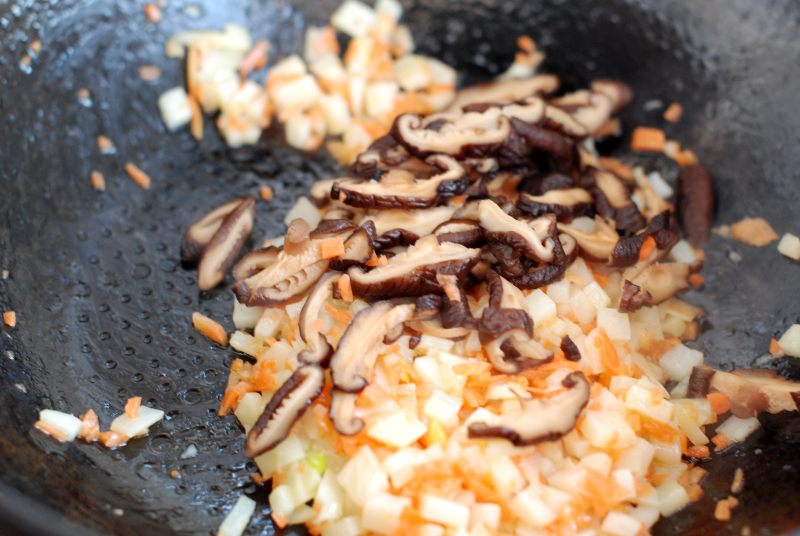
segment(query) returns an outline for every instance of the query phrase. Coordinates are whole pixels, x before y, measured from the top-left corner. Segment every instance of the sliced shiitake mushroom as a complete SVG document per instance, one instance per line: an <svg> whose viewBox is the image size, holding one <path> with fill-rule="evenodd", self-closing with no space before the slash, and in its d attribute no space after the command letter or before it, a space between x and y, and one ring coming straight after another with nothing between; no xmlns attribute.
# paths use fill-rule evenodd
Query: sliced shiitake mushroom
<svg viewBox="0 0 800 536"><path fill-rule="evenodd" d="M255 218L255 198L249 197L240 202L224 219L219 228L204 249L198 265L197 276L198 287L202 290L208 290L219 284L225 277L228 270L234 263L241 249L247 240L252 230Z"/></svg>
<svg viewBox="0 0 800 536"><path fill-rule="evenodd" d="M648 259L642 259L648 263L654 262L665 255L678 240L677 234L672 229L670 212L664 212L653 217L642 232L633 236L621 237L611 252L611 265L617 267L624 267L636 264L639 258L642 245L647 238L651 237L655 240L656 248Z"/></svg>
<svg viewBox="0 0 800 536"><path fill-rule="evenodd" d="M339 257L331 260L330 267L335 270L343 271L354 265L362 265L368 261L374 253L372 240L364 227L355 230L344 242L344 253Z"/></svg>
<svg viewBox="0 0 800 536"><path fill-rule="evenodd" d="M341 275L335 272L329 272L321 277L309 293L301 310L298 324L300 336L306 344L306 349L298 353L298 359L303 363L323 364L331 354L333 349L321 332L317 322L324 306L333 295L332 286L334 281Z"/></svg>
<svg viewBox="0 0 800 536"><path fill-rule="evenodd" d="M386 335L393 331L396 326L412 318L415 309L414 304L396 304L390 301L380 301L356 313L341 338L330 362L333 382L338 389L348 392L360 392L369 381L376 356Z"/></svg>
<svg viewBox="0 0 800 536"><path fill-rule="evenodd" d="M436 205L442 199L462 193L468 186L469 180L462 166L454 159L445 155L433 155L425 161L440 172L427 178L419 179L410 170L397 168L391 169L381 176L380 180L367 180L355 178L346 178L337 180L331 189L331 196L339 201L351 206L367 208L424 208Z"/></svg>
<svg viewBox="0 0 800 536"><path fill-rule="evenodd" d="M517 201L516 206L524 213L534 217L538 217L547 214L555 214L558 221L570 221L574 218L591 214L593 210L592 198L588 191L581 188L571 188L569 189L555 189L538 196L522 193Z"/></svg>
<svg viewBox="0 0 800 536"><path fill-rule="evenodd" d="M272 246L257 249L247 253L235 264L232 270L232 275L236 281L240 281L249 277L261 271L277 260L278 256L280 252L280 248Z"/></svg>
<svg viewBox="0 0 800 536"><path fill-rule="evenodd" d="M459 112L466 106L479 103L498 103L502 104L516 102L531 96L549 94L558 89L559 80L556 76L544 74L546 75L536 75L528 78L494 81L465 88L459 91L449 107L450 112Z"/></svg>
<svg viewBox="0 0 800 536"><path fill-rule="evenodd" d="M430 235L421 239L405 251L390 258L386 265L376 267L367 273L361 268L353 267L348 270L353 291L356 296L367 298L415 297L433 293L443 293L442 289L436 278L437 274L454 275L460 279L466 276L479 258L481 250L468 248L454 243L439 243L434 236Z"/></svg>
<svg viewBox="0 0 800 536"><path fill-rule="evenodd" d="M371 220L374 224L376 236L380 236L395 229L401 229L419 237L431 234L436 227L451 218L456 209L449 206L438 206L420 210L390 209L369 211L363 215L361 222Z"/></svg>
<svg viewBox="0 0 800 536"><path fill-rule="evenodd" d="M769 370L759 369L741 369L730 372L718 371L705 366L694 367L690 377L688 393L689 397L703 397L710 392L716 391L725 394L730 400L732 413L741 418L751 417L760 412L779 413L783 411L800 411L800 383L783 377Z"/></svg>
<svg viewBox="0 0 800 536"><path fill-rule="evenodd" d="M548 247L545 243L548 231L553 221L547 218L540 218L532 222L517 219L509 215L493 201L488 199L480 201L478 208L478 220L487 240L501 242L518 249L534 260L547 262L553 260L553 248L552 244Z"/></svg>
<svg viewBox="0 0 800 536"><path fill-rule="evenodd" d="M704 245L709 236L713 219L714 206L715 202L712 178L705 168L697 164L682 168L678 180L679 191L678 202L678 212L682 228L690 243L696 247Z"/></svg>
<svg viewBox="0 0 800 536"><path fill-rule="evenodd" d="M560 438L575 428L579 415L590 399L590 385L581 372L572 372L564 377L562 384L565 390L549 398L521 399L521 410L497 416L487 421L479 421L471 423L468 428L469 438L498 438L505 439L517 446L531 445L546 441L552 441Z"/></svg>
<svg viewBox="0 0 800 536"><path fill-rule="evenodd" d="M580 361L582 356L579 349L575 343L569 335L565 335L562 339L560 346L560 348L564 354L565 358L570 361Z"/></svg>
<svg viewBox="0 0 800 536"><path fill-rule="evenodd" d="M364 420L355 415L356 406L355 405L358 395L354 393L347 392L334 388L332 394L329 416L337 432L342 435L347 436L351 436L360 432L363 428L365 424Z"/></svg>
<svg viewBox="0 0 800 536"><path fill-rule="evenodd" d="M441 224L434 229L433 232L439 242L452 242L467 247L479 247L484 243L483 231L478 223L472 220L466 219L451 219Z"/></svg>
<svg viewBox="0 0 800 536"><path fill-rule="evenodd" d="M297 369L272 396L269 402L260 416L249 432L246 440L245 453L248 457L255 457L275 447L288 436L294 423L299 419L313 400L320 394L325 380L324 369L314 365L306 365Z"/></svg>
<svg viewBox="0 0 800 536"><path fill-rule="evenodd" d="M595 199L595 208L599 214L608 220L614 220L617 230L622 233L631 234L636 232L645 227L646 222L636 206L631 199L628 189L621 179L612 173L602 170L594 170L592 177L596 186L592 189Z"/></svg>
<svg viewBox="0 0 800 536"><path fill-rule="evenodd" d="M678 293L688 288L688 278L690 274L690 268L686 263L671 262L667 263L655 263L648 266L634 275L627 273L636 267L626 270L623 274L623 278L628 277L624 282L635 287L633 294L629 299L628 307L634 307L629 312L642 305L655 305L661 303ZM624 285L623 290L623 299L626 299ZM624 311L622 300L619 308ZM635 305L640 302L639 306Z"/></svg>
<svg viewBox="0 0 800 536"><path fill-rule="evenodd" d="M644 306L653 304L653 296L646 290L626 279L623 284L622 291L618 308L620 312L632 312Z"/></svg>
<svg viewBox="0 0 800 536"><path fill-rule="evenodd" d="M588 256L595 260L609 262L612 253L620 238L615 229L599 216L595 216L594 223L587 218L575 219L571 224L559 223L558 230L570 236L575 240L582 251Z"/></svg>
<svg viewBox="0 0 800 536"><path fill-rule="evenodd" d="M205 248L219 229L227 216L231 213L243 202L252 197L240 197L232 200L218 207L195 222L186 230L182 239L181 248L181 261L184 263L190 263L198 260Z"/></svg>

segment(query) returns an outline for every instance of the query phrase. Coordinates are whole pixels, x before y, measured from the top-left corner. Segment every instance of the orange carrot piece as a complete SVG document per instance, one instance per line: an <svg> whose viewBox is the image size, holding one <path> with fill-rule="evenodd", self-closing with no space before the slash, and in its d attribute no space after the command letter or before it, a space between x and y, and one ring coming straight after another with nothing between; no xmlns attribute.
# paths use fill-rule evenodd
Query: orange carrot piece
<svg viewBox="0 0 800 536"><path fill-rule="evenodd" d="M324 306L326 310L333 316L336 321L344 325L348 325L352 317L349 311L340 310L335 307L328 302L325 302Z"/></svg>
<svg viewBox="0 0 800 536"><path fill-rule="evenodd" d="M739 502L737 498L730 495L728 498L719 500L716 505L714 513L714 517L719 521L724 522L730 521L733 509L738 506Z"/></svg>
<svg viewBox="0 0 800 536"><path fill-rule="evenodd" d="M135 396L129 398L126 403L124 410L127 417L131 419L135 419L138 415L139 409L141 406L142 398L139 396Z"/></svg>
<svg viewBox="0 0 800 536"><path fill-rule="evenodd" d="M671 123L675 123L681 118L683 111L682 106L678 103L672 103L665 111L663 115L664 119Z"/></svg>
<svg viewBox="0 0 800 536"><path fill-rule="evenodd" d="M111 139L104 135L98 135L96 138L96 142L98 149L101 153L106 154L113 153L115 150L115 146Z"/></svg>
<svg viewBox="0 0 800 536"><path fill-rule="evenodd" d="M338 257L344 254L344 240L340 237L335 237L324 241L320 245L320 254L323 259L330 259Z"/></svg>
<svg viewBox="0 0 800 536"><path fill-rule="evenodd" d="M348 302L352 302L354 299L350 278L348 274L344 273L338 278L337 285L340 295L342 300Z"/></svg>
<svg viewBox="0 0 800 536"><path fill-rule="evenodd" d="M686 167L697 164L698 160L695 154L690 149L686 149L679 152L677 156L676 161L681 167Z"/></svg>
<svg viewBox="0 0 800 536"><path fill-rule="evenodd" d="M193 137L197 140L202 140L204 134L203 125L203 117L201 108L197 98L193 95L189 95L188 99L192 114L190 125L190 131Z"/></svg>
<svg viewBox="0 0 800 536"><path fill-rule="evenodd" d="M259 191L261 199L265 201L270 201L274 196L274 192L270 186L265 185L260 187Z"/></svg>
<svg viewBox="0 0 800 536"><path fill-rule="evenodd" d="M641 261L649 258L652 253L656 250L657 246L655 239L651 236L647 236L643 242L639 252L639 260Z"/></svg>
<svg viewBox="0 0 800 536"><path fill-rule="evenodd" d="M5 311L3 314L3 322L7 327L12 328L16 327L17 320L16 311Z"/></svg>
<svg viewBox="0 0 800 536"><path fill-rule="evenodd" d="M124 168L126 172L135 183L144 189L149 189L151 185L151 178L146 173L133 163L129 162L125 164Z"/></svg>
<svg viewBox="0 0 800 536"><path fill-rule="evenodd" d="M225 416L237 407L240 400L245 394L256 390L254 386L249 382L241 381L235 385L226 389L218 411L218 416Z"/></svg>
<svg viewBox="0 0 800 536"><path fill-rule="evenodd" d="M633 132L631 140L631 149L635 151L654 152L662 152L666 139L665 133L660 129L649 127L637 127Z"/></svg>
<svg viewBox="0 0 800 536"><path fill-rule="evenodd" d="M192 321L195 329L209 339L222 346L226 346L228 343L228 336L223 326L212 319L198 312L194 312L192 315Z"/></svg>
<svg viewBox="0 0 800 536"><path fill-rule="evenodd" d="M86 413L80 416L82 423L81 429L78 436L88 442L98 441L100 432L99 427L99 420L95 412L91 408Z"/></svg>
<svg viewBox="0 0 800 536"><path fill-rule="evenodd" d="M704 284L704 278L701 274L694 273L689 276L688 281L691 286L696 289L701 288Z"/></svg>
<svg viewBox="0 0 800 536"><path fill-rule="evenodd" d="M241 61L239 65L239 75L244 78L251 72L265 66L268 60L269 42L265 39L259 40Z"/></svg>
<svg viewBox="0 0 800 536"><path fill-rule="evenodd" d="M152 3L147 3L145 6L145 14L149 21L153 23L159 22L162 18L162 13L159 7Z"/></svg>
<svg viewBox="0 0 800 536"><path fill-rule="evenodd" d="M712 443L714 444L717 450L722 450L731 445L732 441L730 437L721 433L719 433L711 438Z"/></svg>
<svg viewBox="0 0 800 536"><path fill-rule="evenodd" d="M127 444L129 437L124 434L119 433L111 431L106 431L104 432L100 432L99 436L99 440L105 447L113 449Z"/></svg>
<svg viewBox="0 0 800 536"><path fill-rule="evenodd" d="M774 357L778 357L783 355L784 353L778 342L775 338L771 338L769 345L769 353Z"/></svg>
<svg viewBox="0 0 800 536"><path fill-rule="evenodd" d="M629 180L634 180L633 169L619 159L610 157L599 157L599 162L602 167L623 178Z"/></svg>
<svg viewBox="0 0 800 536"><path fill-rule="evenodd" d="M61 442L65 442L68 439L61 432L42 420L39 420L34 423L34 427L44 433L53 437Z"/></svg>
<svg viewBox="0 0 800 536"><path fill-rule="evenodd" d="M641 416L641 428L643 432L662 442L671 443L675 441L678 431L666 424L646 417L647 416ZM686 451L686 448L682 448L682 452ZM685 438L685 436L680 437Z"/></svg>
<svg viewBox="0 0 800 536"><path fill-rule="evenodd" d="M90 180L92 187L96 190L101 191L105 191L106 187L105 180L103 174L97 170L93 170L90 174Z"/></svg>
<svg viewBox="0 0 800 536"><path fill-rule="evenodd" d="M613 375L626 374L626 367L621 363L616 349L604 329L598 329L598 335L595 339L595 346L607 371Z"/></svg>
<svg viewBox="0 0 800 536"><path fill-rule="evenodd" d="M709 448L705 445L692 445L687 448L687 455L691 457L698 458L706 458L710 457L710 452Z"/></svg>
<svg viewBox="0 0 800 536"><path fill-rule="evenodd" d="M730 410L730 400L728 396L723 393L717 392L712 392L714 393L709 393L706 397L712 409L716 415L720 415L725 413Z"/></svg>

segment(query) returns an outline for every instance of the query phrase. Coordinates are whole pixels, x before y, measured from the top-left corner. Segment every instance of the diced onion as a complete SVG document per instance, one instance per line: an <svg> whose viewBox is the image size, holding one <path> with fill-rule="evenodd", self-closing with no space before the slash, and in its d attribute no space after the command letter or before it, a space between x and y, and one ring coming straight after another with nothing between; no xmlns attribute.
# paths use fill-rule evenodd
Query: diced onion
<svg viewBox="0 0 800 536"><path fill-rule="evenodd" d="M800 357L800 324L794 324L782 335L778 342L778 344L786 355L794 357Z"/></svg>
<svg viewBox="0 0 800 536"><path fill-rule="evenodd" d="M191 121L193 113L188 96L183 87L178 86L168 90L161 95L158 100L158 105L162 119L169 130L174 131L179 129L186 125Z"/></svg>
<svg viewBox="0 0 800 536"><path fill-rule="evenodd" d="M53 432L54 437L60 441L73 441L77 436L81 429L82 424L81 420L74 416L63 412L49 409L39 411L39 421L45 425L42 429L47 433Z"/></svg>
<svg viewBox="0 0 800 536"><path fill-rule="evenodd" d="M160 421L164 416L164 411L143 405L141 405L136 418L131 418L127 415L123 413L112 421L110 428L113 432L119 433L129 437L134 437L147 434L150 427Z"/></svg>
<svg viewBox="0 0 800 536"><path fill-rule="evenodd" d="M244 533L256 508L256 502L245 495L241 495L219 527L217 532L217 536L239 536Z"/></svg>

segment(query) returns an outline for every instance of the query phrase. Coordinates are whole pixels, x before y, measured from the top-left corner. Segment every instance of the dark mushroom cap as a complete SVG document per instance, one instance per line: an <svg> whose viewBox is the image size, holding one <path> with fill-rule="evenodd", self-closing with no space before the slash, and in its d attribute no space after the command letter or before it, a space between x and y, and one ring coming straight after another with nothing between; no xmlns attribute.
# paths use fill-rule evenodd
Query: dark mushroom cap
<svg viewBox="0 0 800 536"><path fill-rule="evenodd" d="M202 290L208 290L218 285L225 277L228 270L233 264L252 231L255 218L255 198L249 197L241 201L224 219L219 228L205 247L198 265L197 276L198 287Z"/></svg>
<svg viewBox="0 0 800 536"><path fill-rule="evenodd" d="M261 415L251 429L247 436L245 454L249 457L255 457L273 448L288 436L294 423L303 415L309 405L320 393L324 384L325 376L322 368L312 365L306 365L297 369L272 396Z"/></svg>
<svg viewBox="0 0 800 536"><path fill-rule="evenodd" d="M181 261L184 263L190 263L198 260L205 248L222 225L224 219L249 197L238 197L216 208L188 227L182 239L181 248Z"/></svg>
<svg viewBox="0 0 800 536"><path fill-rule="evenodd" d="M334 282L341 275L335 272L329 272L321 277L308 295L300 313L298 325L300 336L306 344L306 349L298 353L298 359L305 363L322 364L327 360L333 350L325 337L317 326L317 321L326 303L333 296L332 286Z"/></svg>
<svg viewBox="0 0 800 536"><path fill-rule="evenodd" d="M488 422L478 421L469 425L468 432L470 438L492 438L505 439L517 446L531 445L546 441L552 441L564 436L575 428L579 415L588 402L590 395L589 383L581 372L573 372L564 377L561 385L566 389L558 394L549 398L522 400L522 407L519 411L498 416Z"/></svg>
<svg viewBox="0 0 800 536"><path fill-rule="evenodd" d="M436 274L453 275L463 279L479 258L480 250L468 248L452 243L439 243L433 235L423 238L403 252L390 258L386 265L374 268L368 272L356 267L350 268L348 272L354 294L360 297L371 298L406 297L415 297L433 293L441 293L442 289L436 278Z"/></svg>
<svg viewBox="0 0 800 536"><path fill-rule="evenodd" d="M370 380L375 356L379 350L384 339L395 327L412 318L414 311L414 304L396 304L390 301L381 301L373 304L355 315L343 334L331 359L330 365L334 384L338 389L348 392L357 392L362 390Z"/></svg>

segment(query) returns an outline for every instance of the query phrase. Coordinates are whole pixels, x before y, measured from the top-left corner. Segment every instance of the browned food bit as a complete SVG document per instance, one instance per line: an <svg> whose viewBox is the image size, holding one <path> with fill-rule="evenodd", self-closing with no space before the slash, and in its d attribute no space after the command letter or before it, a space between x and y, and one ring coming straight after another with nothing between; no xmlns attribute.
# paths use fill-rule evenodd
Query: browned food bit
<svg viewBox="0 0 800 536"><path fill-rule="evenodd" d="M298 359L303 363L322 364L330 357L333 349L321 331L318 321L324 306L333 293L332 286L334 281L341 276L335 272L329 272L319 279L315 286L309 293L301 310L298 324L300 336L306 344L306 349L298 353Z"/></svg>
<svg viewBox="0 0 800 536"><path fill-rule="evenodd" d="M642 307L643 306L652 304L653 300L651 294L646 290L626 279L624 282L619 304L619 311L624 312L632 312Z"/></svg>
<svg viewBox="0 0 800 536"><path fill-rule="evenodd" d="M197 275L198 287L202 290L208 290L219 284L225 277L228 270L234 263L241 249L247 240L252 230L255 218L255 198L249 197L243 201L225 218L217 231L204 249L198 265Z"/></svg>
<svg viewBox="0 0 800 536"><path fill-rule="evenodd" d="M302 415L310 404L320 393L324 384L325 376L323 369L314 365L306 365L297 369L273 395L262 413L247 435L245 454L249 457L255 457L269 450L285 439L289 434L293 425Z"/></svg>
<svg viewBox="0 0 800 536"><path fill-rule="evenodd" d="M733 509L737 507L740 501L736 497L730 496L728 498L719 500L716 504L714 512L714 516L718 521L725 522L730 521Z"/></svg>
<svg viewBox="0 0 800 536"><path fill-rule="evenodd" d="M670 212L663 212L653 217L642 232L636 235L620 238L614 247L611 254L611 265L617 267L623 267L635 265L640 260L656 260L666 254L677 241L678 237L672 230ZM649 255L644 255L645 258L641 259L643 246L648 238L652 238L656 247Z"/></svg>
<svg viewBox="0 0 800 536"><path fill-rule="evenodd" d="M350 393L334 388L332 392L331 403L329 413L330 418L337 432L345 436L351 436L360 432L363 428L365 424L363 419L355 416L355 405L358 395L353 393Z"/></svg>
<svg viewBox="0 0 800 536"><path fill-rule="evenodd" d="M708 393L709 393L712 379L716 371L709 367L702 366L700 367L694 367L690 375L687 391L687 398L705 398Z"/></svg>
<svg viewBox="0 0 800 536"><path fill-rule="evenodd" d="M564 354L565 358L570 361L580 361L582 357L580 351L577 346L571 338L566 334L562 339L560 346L560 348Z"/></svg>
<svg viewBox="0 0 800 536"><path fill-rule="evenodd" d="M414 297L432 293L443 293L436 275L453 275L460 279L464 278L479 259L480 250L468 248L454 243L439 243L433 235L423 238L405 251L390 258L386 265L377 267L368 272L355 266L348 270L354 294L359 297L374 298L401 297L400 296Z"/></svg>
<svg viewBox="0 0 800 536"><path fill-rule="evenodd" d="M559 222L567 222L578 216L592 216L593 206L591 195L586 190L579 188L572 188L568 189L552 189L539 196L521 193L516 205L522 212L533 217L538 217L547 214L555 214Z"/></svg>
<svg viewBox="0 0 800 536"><path fill-rule="evenodd" d="M558 89L559 82L557 77L547 74L543 74L521 79L514 79L490 82L469 87L459 91L450 106L449 111L460 111L468 105L480 103L496 103L507 104L519 101L531 96L550 94Z"/></svg>
<svg viewBox="0 0 800 536"><path fill-rule="evenodd" d="M469 425L468 432L470 438L503 438L518 446L531 445L546 441L553 441L565 435L575 428L579 415L590 399L590 385L581 372L572 372L564 377L562 384L565 390L558 394L549 398L537 398L521 401L522 407L519 411L504 414L487 421L474 422Z"/></svg>
<svg viewBox="0 0 800 536"><path fill-rule="evenodd" d="M385 336L393 331L395 327L412 318L415 308L413 304L396 305L390 301L381 301L373 304L355 315L342 336L330 361L333 383L338 389L348 392L358 392L364 389L368 383L374 363L374 358L380 348Z"/></svg>
<svg viewBox="0 0 800 536"><path fill-rule="evenodd" d="M592 176L594 183L592 190L595 200L596 212L608 220L613 220L619 233L632 234L645 227L646 222L636 206L631 199L628 187L622 180L612 173L605 171L596 170Z"/></svg>
<svg viewBox="0 0 800 536"><path fill-rule="evenodd" d="M758 247L763 247L778 239L779 237L770 224L764 218L747 218L731 225L731 229L732 237L739 242Z"/></svg>
<svg viewBox="0 0 800 536"><path fill-rule="evenodd" d="M678 194L677 209L680 222L684 233L691 244L696 247L704 245L708 240L712 225L715 201L712 178L706 169L698 164L682 167L678 180Z"/></svg>
<svg viewBox="0 0 800 536"><path fill-rule="evenodd" d="M710 389L724 394L731 400L731 412L738 417L751 417L762 411L766 411L774 414L783 411L799 411L798 398L800 398L800 382L791 381L769 370L759 369L741 369L730 372L716 371L710 381Z"/></svg>

